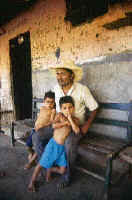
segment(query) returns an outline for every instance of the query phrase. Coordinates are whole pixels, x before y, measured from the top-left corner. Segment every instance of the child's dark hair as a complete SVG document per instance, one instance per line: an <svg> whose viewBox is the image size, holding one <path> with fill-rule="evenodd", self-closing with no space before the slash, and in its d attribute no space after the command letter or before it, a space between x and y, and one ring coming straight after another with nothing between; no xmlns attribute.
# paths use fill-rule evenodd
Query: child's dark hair
<svg viewBox="0 0 132 200"><path fill-rule="evenodd" d="M60 98L59 103L61 109L62 105L62 104L69 103L71 103L74 107L74 101L72 97L70 96L64 96Z"/></svg>
<svg viewBox="0 0 132 200"><path fill-rule="evenodd" d="M50 98L55 99L55 93L50 90L51 91L48 91L45 93L44 100L47 98Z"/></svg>

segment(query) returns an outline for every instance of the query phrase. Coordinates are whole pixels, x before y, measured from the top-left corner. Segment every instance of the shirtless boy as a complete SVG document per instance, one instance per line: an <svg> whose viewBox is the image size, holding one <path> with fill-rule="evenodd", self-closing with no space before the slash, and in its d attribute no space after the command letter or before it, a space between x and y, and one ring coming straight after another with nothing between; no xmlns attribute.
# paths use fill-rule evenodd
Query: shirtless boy
<svg viewBox="0 0 132 200"><path fill-rule="evenodd" d="M37 158L37 154L35 153L34 152L32 148L32 136L35 132L44 127L51 125L55 117L56 112L55 107L55 96L54 92L50 91L46 92L45 94L43 103L45 104L40 108L40 112L38 117L35 123L35 125L34 129L31 134L27 140L26 144L28 148L28 150L30 153L28 157L29 157L29 161L28 164L25 165L24 169L29 169L33 166L32 165L36 159Z"/></svg>
<svg viewBox="0 0 132 200"><path fill-rule="evenodd" d="M54 132L52 137L46 146L41 158L34 171L30 182L28 188L29 191L31 191L35 192L35 183L38 176L42 168L46 168L46 181L50 181L51 177L51 173L54 172L61 174L64 174L66 170L67 164L66 155L64 145L65 141L71 130L72 128L75 134L80 134L79 121L75 116L74 118L74 102L71 96L63 96L65 97L61 97L59 103L61 111L57 114L53 123Z"/></svg>

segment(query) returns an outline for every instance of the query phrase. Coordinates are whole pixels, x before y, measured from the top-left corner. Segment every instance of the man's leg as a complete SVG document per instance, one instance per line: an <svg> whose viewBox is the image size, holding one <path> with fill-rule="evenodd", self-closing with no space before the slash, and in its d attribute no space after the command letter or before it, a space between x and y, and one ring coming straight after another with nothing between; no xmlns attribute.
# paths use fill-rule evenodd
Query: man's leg
<svg viewBox="0 0 132 200"><path fill-rule="evenodd" d="M69 136L67 138L65 142L65 146L67 158L67 162L68 162L66 173L62 176L61 180L57 187L62 188L68 185L69 185L71 177L71 169L75 166L75 162L77 157L77 152L78 144L80 140L82 137L82 135L81 134L77 135L76 136L74 132L71 132Z"/></svg>
<svg viewBox="0 0 132 200"><path fill-rule="evenodd" d="M52 126L48 126L43 128L42 128L38 131L34 133L36 134L33 134L32 139L33 144L36 154L37 152L38 160L40 160L40 158L43 152L44 148L48 142L49 140L53 135L53 130Z"/></svg>

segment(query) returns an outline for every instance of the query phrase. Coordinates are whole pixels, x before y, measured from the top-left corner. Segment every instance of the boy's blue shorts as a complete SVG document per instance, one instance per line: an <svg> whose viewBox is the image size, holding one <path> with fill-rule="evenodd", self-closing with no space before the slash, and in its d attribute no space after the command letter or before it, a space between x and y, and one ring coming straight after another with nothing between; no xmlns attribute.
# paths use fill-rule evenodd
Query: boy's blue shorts
<svg viewBox="0 0 132 200"><path fill-rule="evenodd" d="M55 138L51 138L47 145L46 146L44 151L39 162L39 164L43 167L47 169L50 168L55 165L62 167L62 166L65 167L67 166L66 154L64 145L61 145L57 143L56 142L54 139Z"/></svg>

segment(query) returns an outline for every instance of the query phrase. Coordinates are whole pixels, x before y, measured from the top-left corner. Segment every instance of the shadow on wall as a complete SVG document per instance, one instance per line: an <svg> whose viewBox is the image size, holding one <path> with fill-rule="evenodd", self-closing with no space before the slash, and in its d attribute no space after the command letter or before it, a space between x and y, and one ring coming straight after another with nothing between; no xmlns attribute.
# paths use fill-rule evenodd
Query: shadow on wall
<svg viewBox="0 0 132 200"><path fill-rule="evenodd" d="M110 23L104 24L103 27L110 30L118 29L122 27L128 26L132 26L132 12L125 13L126 17L124 18L119 19Z"/></svg>

